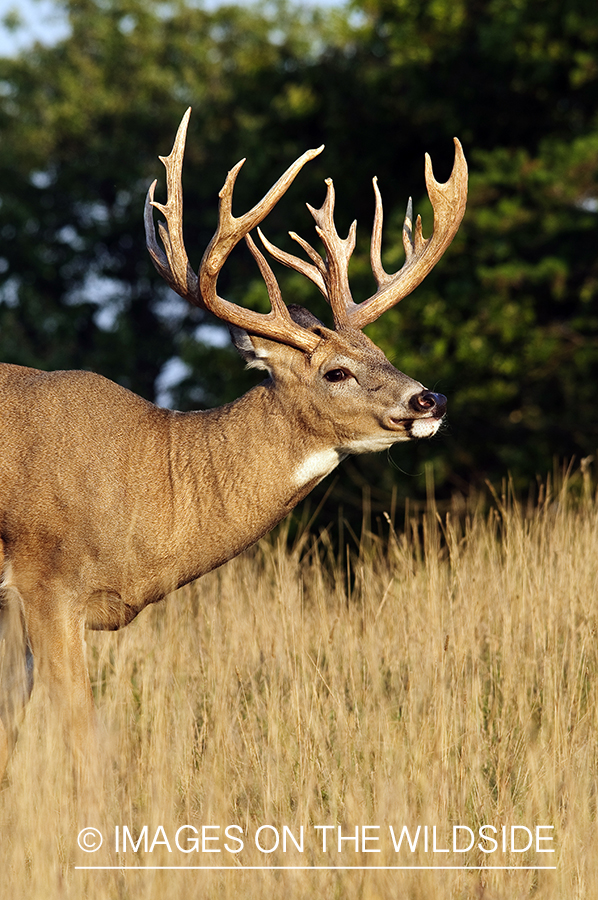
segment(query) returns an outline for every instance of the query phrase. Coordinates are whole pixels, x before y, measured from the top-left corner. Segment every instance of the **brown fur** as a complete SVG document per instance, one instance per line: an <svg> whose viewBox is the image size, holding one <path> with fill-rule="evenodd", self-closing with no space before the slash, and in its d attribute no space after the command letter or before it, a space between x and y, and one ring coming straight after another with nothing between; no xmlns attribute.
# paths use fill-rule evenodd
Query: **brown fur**
<svg viewBox="0 0 598 900"><path fill-rule="evenodd" d="M363 333L348 329L339 333L314 326L320 342L312 353L244 333L244 355L271 372L271 378L230 405L204 412L180 413L161 409L98 375L85 372L42 372L10 365L0 365L0 410L3 438L0 460L0 548L5 598L18 605L24 626L20 667L25 672L24 654L28 646L53 698L62 707L67 727L81 746L92 726L92 701L85 660L84 628L117 629L129 623L144 607L235 556L264 535L306 495L320 477L298 484L294 474L303 460L334 449L339 459L351 452L353 443L382 436L387 443L410 438L405 425L424 414L410 410L409 401L423 386L397 371ZM4 701L4 729L3 746L14 743L15 703ZM339 384L326 381L326 372L341 367L352 374ZM28 693L21 687L17 693L22 707ZM5 599L2 615L8 616L9 602Z"/></svg>

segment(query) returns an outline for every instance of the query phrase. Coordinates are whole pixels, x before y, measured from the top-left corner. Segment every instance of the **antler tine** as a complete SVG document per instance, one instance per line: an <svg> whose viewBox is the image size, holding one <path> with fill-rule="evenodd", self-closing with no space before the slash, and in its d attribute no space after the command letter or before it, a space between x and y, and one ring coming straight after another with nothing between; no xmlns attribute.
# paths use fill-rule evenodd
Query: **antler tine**
<svg viewBox="0 0 598 900"><path fill-rule="evenodd" d="M382 202L376 178L374 182L376 209L372 237L371 262L378 289L372 297L349 309L348 314L350 326L360 329L377 319L384 311L397 303L417 287L443 254L455 236L465 211L467 196L467 165L460 142L455 137L455 160L450 179L443 185L435 180L429 155L425 156L425 176L428 193L434 212L434 225L432 235L426 240L422 234L421 216L417 218L414 230L412 223L412 203L410 198L403 226L403 240L406 256L405 263L397 273L390 275L383 269L380 256L382 225Z"/></svg>
<svg viewBox="0 0 598 900"><path fill-rule="evenodd" d="M413 235L413 204L411 196L408 201L402 232L403 243L405 251L406 260L410 260L415 250L415 245ZM421 217L418 215L418 237L422 239L421 226ZM387 278L392 280L392 276L388 275Z"/></svg>
<svg viewBox="0 0 598 900"><path fill-rule="evenodd" d="M155 267L171 288L195 305L204 306L198 291L198 280L189 263L185 249L182 228L183 205L181 176L186 137L191 108L188 108L180 124L171 153L168 157L159 157L166 169L167 187L167 202L165 206L153 200L157 180L150 185L146 199L144 213L146 244ZM152 212L153 206L165 216L166 224L159 222L158 227L164 250L157 243Z"/></svg>
<svg viewBox="0 0 598 900"><path fill-rule="evenodd" d="M262 253L261 253L250 235L246 235L245 240L250 251L257 263L261 274L266 285L272 309L283 317L288 316L288 310L282 298L280 288L272 270Z"/></svg>
<svg viewBox="0 0 598 900"><path fill-rule="evenodd" d="M241 160L229 173L220 194L219 219L217 229L203 256L199 272L200 291L206 308L225 321L266 337L309 351L314 349L319 340L316 335L294 322L280 296L280 292L273 273L251 239L247 240L250 231L261 223L288 188L302 167L323 150L323 146L307 151L292 164L258 204L242 216L237 218L232 215L232 196L237 175L245 160ZM220 271L232 249L242 238L246 238L249 247L260 268L267 285L272 307L271 312L264 314L242 308L220 297L217 293L217 279Z"/></svg>
<svg viewBox="0 0 598 900"><path fill-rule="evenodd" d="M259 229L260 238L268 251L276 260L306 276L315 284L331 305L336 328L348 326L351 309L357 308L352 299L348 279L348 265L355 246L356 234L356 221L352 223L347 238L343 240L339 237L334 221L335 194L332 179L326 179L327 193L323 206L317 211L310 204L306 204L316 223L316 231L323 243L326 250L326 262L309 243L293 232L289 232L290 236L301 246L312 261L313 265L281 250L267 240Z"/></svg>
<svg viewBox="0 0 598 900"><path fill-rule="evenodd" d="M289 232L290 237L300 245L315 263L314 266L293 255L279 249L267 239L258 226L258 233L263 244L273 258L282 264L297 271L311 280L318 288L327 300L328 296L325 280L325 263L317 252L305 241L294 232Z"/></svg>
<svg viewBox="0 0 598 900"><path fill-rule="evenodd" d="M336 329L348 326L351 312L355 306L351 294L348 277L348 265L355 247L356 235L356 220L351 225L347 238L340 239L334 221L335 193L332 179L328 178L325 182L327 186L327 193L324 203L320 209L316 210L307 203L308 208L316 223L316 231L323 243L326 250L325 277L328 299L332 310Z"/></svg>
<svg viewBox="0 0 598 900"><path fill-rule="evenodd" d="M394 276L386 273L381 262L381 246L383 219L383 206L377 178L373 177L372 182L375 194L375 215L372 233L370 256L371 266L377 284L379 288L384 286L390 282ZM412 198L409 198L403 226L403 238L406 260L410 259L414 251L412 218L413 214L412 207Z"/></svg>
<svg viewBox="0 0 598 900"><path fill-rule="evenodd" d="M289 167L262 199L250 210L240 217L233 217L232 212L232 199L234 187L238 173L246 159L240 160L229 172L224 185L219 194L220 199L218 227L204 254L201 267L211 274L217 274L234 246L255 227L260 224L287 190L303 166L322 152L324 145L317 148L308 150Z"/></svg>

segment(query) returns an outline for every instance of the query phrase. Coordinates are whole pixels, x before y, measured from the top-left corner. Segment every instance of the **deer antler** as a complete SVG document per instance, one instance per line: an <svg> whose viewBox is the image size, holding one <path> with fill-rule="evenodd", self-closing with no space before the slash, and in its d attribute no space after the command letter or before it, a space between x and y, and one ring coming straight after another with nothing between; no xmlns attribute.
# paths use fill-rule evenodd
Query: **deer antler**
<svg viewBox="0 0 598 900"><path fill-rule="evenodd" d="M218 227L204 254L197 278L189 264L182 233L182 196L181 175L187 128L191 110L187 109L179 127L171 153L168 157L160 157L167 171L167 203L163 205L154 201L156 181L149 187L145 207L146 243L155 266L173 290L192 303L208 310L227 323L241 327L253 333L311 352L319 342L318 337L293 321L284 302L272 270L249 236L249 232L262 221L286 191L303 166L321 152L324 146L307 151L292 164L259 203L241 217L235 218L232 214L232 196L237 175L245 160L238 162L229 173L220 194ZM219 273L234 246L244 237L257 262L267 287L272 309L266 314L245 309L218 296L216 288ZM156 207L165 216L166 224L159 223L158 227L164 250L159 247L154 230L152 207Z"/></svg>
<svg viewBox="0 0 598 900"><path fill-rule="evenodd" d="M379 290L370 298L358 305L357 310L350 315L352 327L361 328L375 320L387 309L396 304L415 289L439 260L452 241L459 227L466 208L468 171L461 144L455 137L455 159L452 172L448 181L442 185L434 179L430 155L425 155L425 180L434 215L433 232L427 240L423 238L421 216L417 217L414 235L412 223L412 202L410 197L403 227L403 241L406 257L404 265L397 273L390 275L383 270L380 256L383 212L380 192L375 177L373 182L376 199L376 211L372 235L371 252L371 264Z"/></svg>
<svg viewBox="0 0 598 900"><path fill-rule="evenodd" d="M316 222L316 230L326 248L326 261L305 241L293 232L288 233L304 250L312 261L313 265L277 248L258 230L265 247L276 260L308 277L319 289L331 305L336 327L350 327L361 329L375 320L386 310L400 301L417 287L440 258L455 236L464 213L467 199L467 165L460 142L455 138L455 160L451 176L444 185L435 180L429 155L425 156L425 175L428 192L434 213L434 226L432 235L425 240L422 233L421 216L417 218L414 236L412 221L412 200L409 201L403 227L403 240L406 256L405 263L397 273L390 275L383 269L381 261L381 243L383 212L381 197L376 178L373 179L376 207L371 246L371 265L378 287L377 292L365 301L355 304L352 298L348 281L348 264L355 245L355 221L351 226L348 237L343 241L339 237L334 224L334 190L332 181L327 178L327 197L321 209L315 210L307 204Z"/></svg>
<svg viewBox="0 0 598 900"><path fill-rule="evenodd" d="M245 160L238 162L229 173L220 194L218 227L204 254L197 277L189 265L182 233L182 198L181 175L186 135L190 113L190 108L181 121L170 156L161 158L167 173L167 204L154 202L155 180L149 189L145 207L146 242L155 267L174 290L192 303L207 309L224 321L265 337L311 352L318 343L318 337L293 321L282 299L278 284L270 267L248 233L260 224L286 191L304 165L320 153L324 146L307 151L292 164L258 204L239 218L232 216L232 197L237 175ZM405 263L399 271L391 275L384 271L381 261L381 245L383 210L377 179L373 179L376 207L371 246L371 266L379 288L373 296L358 304L353 302L348 279L348 265L355 246L356 222L352 223L347 239L340 239L334 223L335 194L332 179L326 179L327 195L319 211L308 205L326 252L326 260L309 244L292 231L289 235L301 246L310 259L309 263L279 249L269 242L258 228L261 240L273 258L306 276L316 285L331 304L336 329L347 327L362 329L416 288L440 258L456 234L465 210L467 195L467 164L459 141L455 138L455 161L450 179L442 185L435 180L429 155L425 156L425 179L434 214L433 234L425 240L419 215L413 231L411 199L408 205L403 227L403 240L406 256ZM220 297L217 292L218 275L234 246L243 238L257 262L268 289L272 310L266 314L245 309ZM166 220L158 228L164 251L157 244L151 207L161 210Z"/></svg>

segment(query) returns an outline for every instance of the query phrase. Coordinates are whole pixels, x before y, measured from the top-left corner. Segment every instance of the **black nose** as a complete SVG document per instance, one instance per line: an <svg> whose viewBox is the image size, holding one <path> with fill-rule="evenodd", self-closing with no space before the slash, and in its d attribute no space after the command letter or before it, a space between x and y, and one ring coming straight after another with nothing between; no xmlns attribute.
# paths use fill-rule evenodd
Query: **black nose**
<svg viewBox="0 0 598 900"><path fill-rule="evenodd" d="M446 396L428 391L424 391L411 397L409 404L416 413L430 413L437 418L441 418L446 411L447 404L447 400Z"/></svg>

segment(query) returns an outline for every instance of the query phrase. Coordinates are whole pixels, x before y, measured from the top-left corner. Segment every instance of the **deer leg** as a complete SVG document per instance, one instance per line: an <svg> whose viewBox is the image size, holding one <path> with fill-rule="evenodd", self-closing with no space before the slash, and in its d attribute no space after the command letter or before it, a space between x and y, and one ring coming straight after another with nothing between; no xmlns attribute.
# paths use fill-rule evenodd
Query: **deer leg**
<svg viewBox="0 0 598 900"><path fill-rule="evenodd" d="M76 767L80 774L86 772L88 759L94 745L95 719L93 700L86 662L86 647L84 637L84 620L74 613L72 607L63 601L59 608L56 599L60 592L36 591L35 604L28 604L25 596L24 604L28 635L36 667L36 673L47 687L51 701L62 721L67 741L75 755Z"/></svg>
<svg viewBox="0 0 598 900"><path fill-rule="evenodd" d="M20 719L33 687L33 658L29 644L19 597L15 592L3 591L0 595L0 781L3 776L11 753L16 741Z"/></svg>

